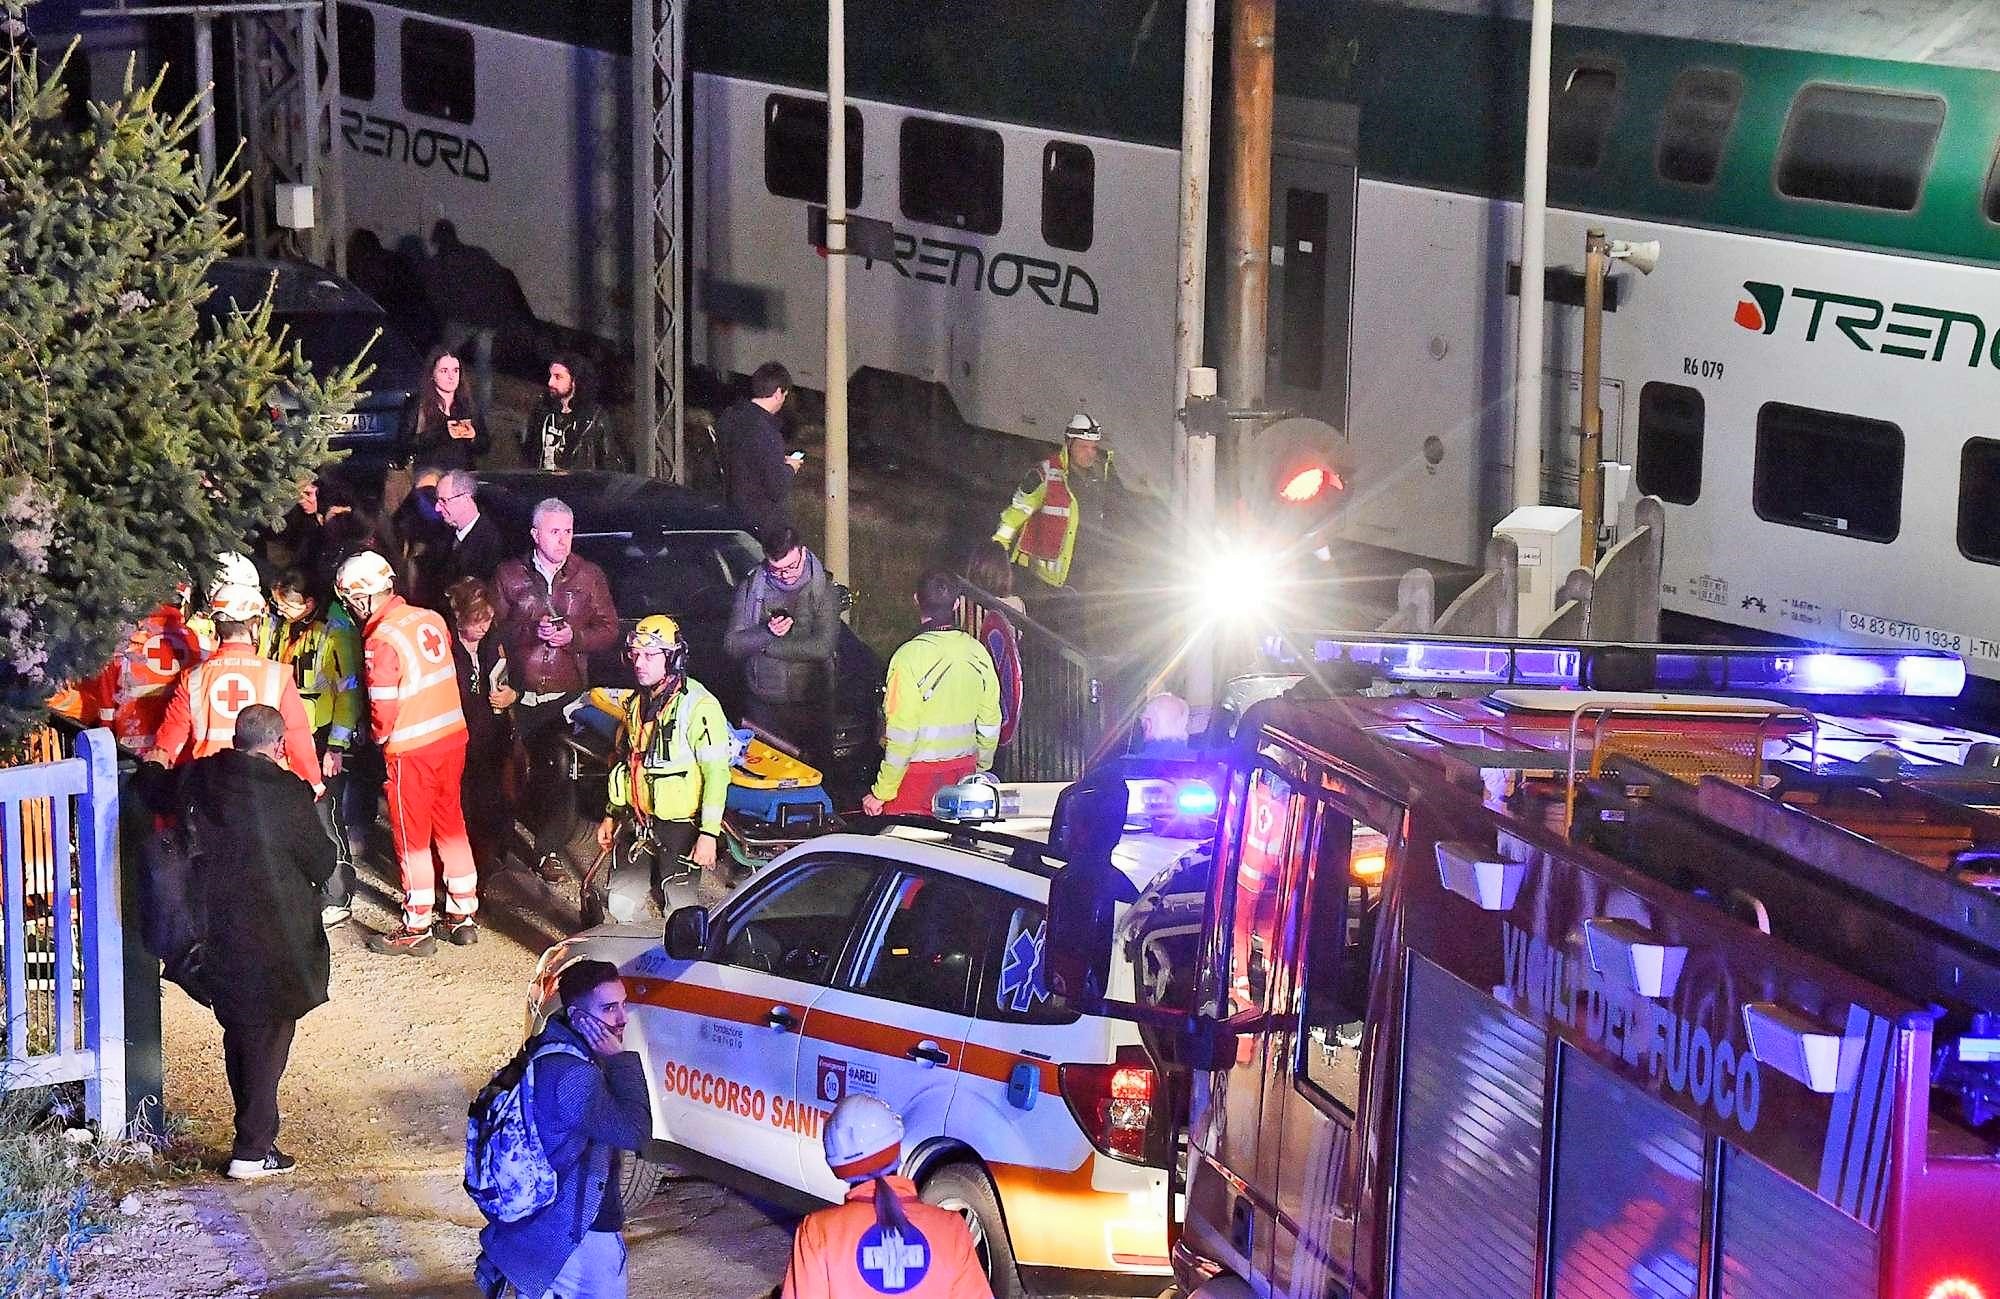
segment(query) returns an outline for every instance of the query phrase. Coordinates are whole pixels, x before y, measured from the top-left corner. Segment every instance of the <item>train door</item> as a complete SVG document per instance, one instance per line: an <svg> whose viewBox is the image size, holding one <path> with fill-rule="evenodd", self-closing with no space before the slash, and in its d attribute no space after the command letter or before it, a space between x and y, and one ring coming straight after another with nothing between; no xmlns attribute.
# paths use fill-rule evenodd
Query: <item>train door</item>
<svg viewBox="0 0 2000 1299"><path fill-rule="evenodd" d="M1344 432L1348 429L1349 355L1357 168L1358 109L1353 106L1282 99L1276 105L1272 150L1270 276L1267 335L1266 404L1319 419Z"/></svg>
<svg viewBox="0 0 2000 1299"><path fill-rule="evenodd" d="M1308 1299L1347 1295L1353 1271L1358 1161L1350 1157L1360 1099L1371 964L1391 835L1400 818L1393 809L1358 790L1315 805L1301 842L1312 849L1288 899L1283 984L1274 1008L1284 1049L1273 1052L1263 1108L1264 1132L1277 1161L1272 1179L1278 1206L1273 1236L1272 1293Z"/></svg>
<svg viewBox="0 0 2000 1299"><path fill-rule="evenodd" d="M1185 1236L1193 1249L1262 1289L1270 1273L1276 1222L1275 1176L1278 1134L1266 1130L1261 1119L1268 1077L1285 1055L1272 1009L1279 990L1285 934L1285 894L1304 854L1298 850L1308 821L1303 781L1296 775L1262 763L1237 778L1228 826L1210 889L1209 915L1219 918L1203 946L1201 1001L1220 1026L1213 1067L1193 1073Z"/></svg>

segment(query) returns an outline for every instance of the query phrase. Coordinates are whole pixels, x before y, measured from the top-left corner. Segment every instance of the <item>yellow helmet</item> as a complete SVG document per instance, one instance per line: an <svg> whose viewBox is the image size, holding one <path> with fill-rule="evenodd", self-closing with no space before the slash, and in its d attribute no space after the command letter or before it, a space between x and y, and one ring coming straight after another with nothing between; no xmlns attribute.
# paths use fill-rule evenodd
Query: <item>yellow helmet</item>
<svg viewBox="0 0 2000 1299"><path fill-rule="evenodd" d="M664 652L666 672L671 677L684 676L688 657L687 647L681 636L677 622L668 615L654 614L642 618L628 636L626 641L628 657L637 653L655 650Z"/></svg>

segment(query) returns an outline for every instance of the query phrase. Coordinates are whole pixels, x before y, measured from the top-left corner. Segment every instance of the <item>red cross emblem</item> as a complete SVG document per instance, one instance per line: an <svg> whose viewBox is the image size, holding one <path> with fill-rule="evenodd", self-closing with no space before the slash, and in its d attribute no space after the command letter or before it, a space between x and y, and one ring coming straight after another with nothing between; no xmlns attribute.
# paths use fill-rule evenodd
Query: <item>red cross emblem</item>
<svg viewBox="0 0 2000 1299"><path fill-rule="evenodd" d="M244 707L256 700L250 683L246 677L237 673L228 673L218 678L209 691L210 703L216 713L225 718L233 719Z"/></svg>
<svg viewBox="0 0 2000 1299"><path fill-rule="evenodd" d="M142 655L162 675L173 675L181 667L182 659L179 649L165 635L155 634L145 640Z"/></svg>
<svg viewBox="0 0 2000 1299"><path fill-rule="evenodd" d="M419 645L423 656L432 663L441 663L444 658L445 647L444 638L435 626L425 625L419 630Z"/></svg>

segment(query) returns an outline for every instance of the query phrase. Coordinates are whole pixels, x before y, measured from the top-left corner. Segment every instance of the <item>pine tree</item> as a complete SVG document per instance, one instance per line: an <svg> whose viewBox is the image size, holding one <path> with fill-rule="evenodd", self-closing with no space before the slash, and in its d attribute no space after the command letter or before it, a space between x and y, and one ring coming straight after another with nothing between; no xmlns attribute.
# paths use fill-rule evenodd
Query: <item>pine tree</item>
<svg viewBox="0 0 2000 1299"><path fill-rule="evenodd" d="M122 644L131 626L184 580L207 583L215 552L242 548L247 537L282 516L299 486L325 463L332 418L351 408L361 374L354 369L316 381L296 346L266 337L270 306L205 327L197 318L207 269L238 241L224 207L242 185L230 172L204 177L191 152L194 106L169 115L159 107L160 83L127 85L117 103L92 105L82 129L65 128L61 67L45 69L33 51L13 48L0 83L0 504L0 746L41 720L44 700L60 683L96 672ZM297 394L297 414L277 417L273 398L283 390Z"/></svg>

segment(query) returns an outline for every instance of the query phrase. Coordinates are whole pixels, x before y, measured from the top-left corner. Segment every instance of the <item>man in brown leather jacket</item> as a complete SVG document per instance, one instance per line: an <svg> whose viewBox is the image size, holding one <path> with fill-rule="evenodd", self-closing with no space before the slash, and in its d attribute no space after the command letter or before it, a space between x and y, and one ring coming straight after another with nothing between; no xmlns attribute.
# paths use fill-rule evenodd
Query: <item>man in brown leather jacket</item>
<svg viewBox="0 0 2000 1299"><path fill-rule="evenodd" d="M620 629L605 574L596 564L571 554L574 523L571 508L553 496L535 507L531 528L532 549L527 556L501 562L493 577L494 631L506 651L512 685L522 693L515 709L516 725L533 763L520 810L535 835L532 853L537 873L549 881L560 879L564 868L559 839L570 820L559 801L573 794L559 776L563 712L589 684L588 657L607 653L619 643Z"/></svg>

